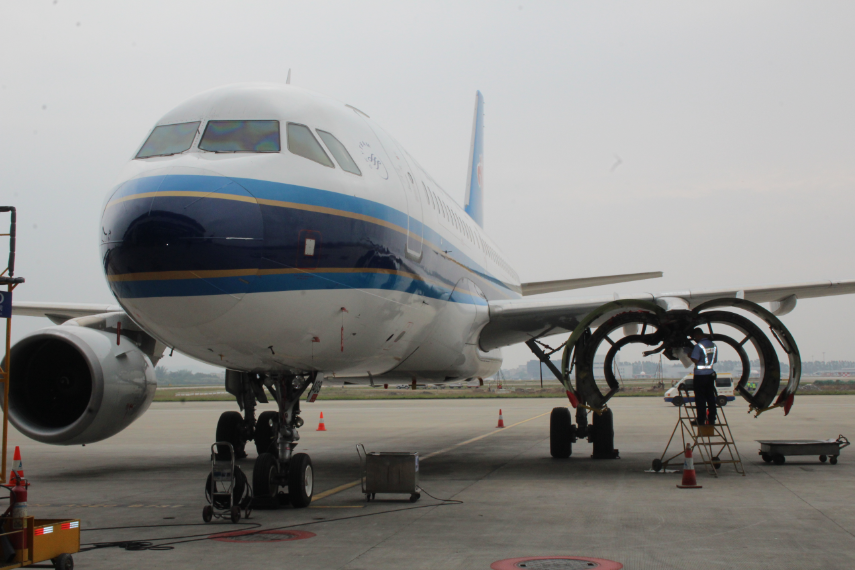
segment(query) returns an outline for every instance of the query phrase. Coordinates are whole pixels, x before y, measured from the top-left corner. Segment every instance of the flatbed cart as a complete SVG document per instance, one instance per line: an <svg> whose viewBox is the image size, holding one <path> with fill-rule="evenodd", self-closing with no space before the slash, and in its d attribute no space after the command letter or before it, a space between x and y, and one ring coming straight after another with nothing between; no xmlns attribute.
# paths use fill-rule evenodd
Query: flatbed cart
<svg viewBox="0 0 855 570"><path fill-rule="evenodd" d="M851 444L844 435L839 435L837 439L823 440L757 440L761 447L758 453L766 463L784 464L787 456L818 456L820 462L824 463L828 461L833 465L837 463L841 450Z"/></svg>
<svg viewBox="0 0 855 570"><path fill-rule="evenodd" d="M14 558L9 562L0 562L0 570L25 567L42 562L50 561L56 570L72 570L74 566L72 555L80 551L80 521L76 519L39 519L32 517L26 517L25 529L11 529L12 520L6 519L3 524L0 539L8 545L7 541L20 543L20 534L24 533L26 546L19 548L14 548ZM0 552L5 551L5 547Z"/></svg>
<svg viewBox="0 0 855 570"><path fill-rule="evenodd" d="M244 512L244 518L249 518L251 512L252 490L240 467L235 465L235 455L233 446L228 442L223 441L211 444L211 472L207 477L205 494L209 504L203 508L203 519L206 523L215 518L224 518L228 516L234 524L240 521L242 508ZM228 458L224 456L228 449Z"/></svg>
<svg viewBox="0 0 855 570"><path fill-rule="evenodd" d="M361 477L362 491L368 501L375 499L377 493L410 494L409 502L415 502L421 497L419 483L418 452L366 452L363 444L357 444L356 449L362 463L362 473Z"/></svg>

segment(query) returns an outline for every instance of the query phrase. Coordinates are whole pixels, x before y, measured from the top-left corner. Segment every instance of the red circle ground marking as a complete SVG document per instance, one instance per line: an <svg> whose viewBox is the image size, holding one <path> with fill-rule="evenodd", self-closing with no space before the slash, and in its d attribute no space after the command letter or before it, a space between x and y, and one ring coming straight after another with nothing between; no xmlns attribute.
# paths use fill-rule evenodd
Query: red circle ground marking
<svg viewBox="0 0 855 570"><path fill-rule="evenodd" d="M307 531L287 530L262 530L260 531L248 530L246 531L238 531L216 534L209 536L209 539L225 542L240 543L281 542L305 539L315 537L315 534Z"/></svg>
<svg viewBox="0 0 855 570"><path fill-rule="evenodd" d="M536 562L531 567L535 568L540 567L546 568L552 566L556 568L560 568L559 564L563 561L574 561L590 563L594 565L586 565L587 568L601 570L623 570L623 565L617 562L603 559L586 557L556 556L530 556L501 560L493 563L490 567L493 570L522 570L526 568L525 562ZM555 561L557 564L549 566L548 561ZM539 565L536 561L541 561Z"/></svg>

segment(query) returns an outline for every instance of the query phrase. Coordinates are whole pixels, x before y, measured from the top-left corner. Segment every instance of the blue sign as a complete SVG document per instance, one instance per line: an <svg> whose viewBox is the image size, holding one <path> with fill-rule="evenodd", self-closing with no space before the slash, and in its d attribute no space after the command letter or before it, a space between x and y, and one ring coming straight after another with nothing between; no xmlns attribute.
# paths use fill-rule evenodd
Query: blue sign
<svg viewBox="0 0 855 570"><path fill-rule="evenodd" d="M12 314L12 293L8 291L0 291L0 318L11 318Z"/></svg>

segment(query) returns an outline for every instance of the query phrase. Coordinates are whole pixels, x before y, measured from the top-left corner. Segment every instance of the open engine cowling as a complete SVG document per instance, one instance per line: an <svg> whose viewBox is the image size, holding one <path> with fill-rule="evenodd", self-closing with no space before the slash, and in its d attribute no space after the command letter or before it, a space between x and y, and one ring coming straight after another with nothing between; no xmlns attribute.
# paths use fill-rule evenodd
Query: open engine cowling
<svg viewBox="0 0 855 570"><path fill-rule="evenodd" d="M14 345L11 352L11 379L9 401L9 416L13 425L26 436L40 442L62 445L84 444L103 440L123 430L147 410L153 398L157 384L151 360L130 340L124 337L117 346L117 335L101 330L79 326L72 321L66 324L42 329L27 336Z"/></svg>

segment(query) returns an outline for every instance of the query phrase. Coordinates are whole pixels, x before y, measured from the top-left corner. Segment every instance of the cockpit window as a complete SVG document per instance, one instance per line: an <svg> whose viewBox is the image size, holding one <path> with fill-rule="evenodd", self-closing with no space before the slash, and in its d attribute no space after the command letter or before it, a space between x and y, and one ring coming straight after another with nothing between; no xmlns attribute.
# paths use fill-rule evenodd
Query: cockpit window
<svg viewBox="0 0 855 570"><path fill-rule="evenodd" d="M204 133L199 144L201 150L216 152L280 152L280 144L279 121L273 120L213 120L208 122Z"/></svg>
<svg viewBox="0 0 855 570"><path fill-rule="evenodd" d="M200 121L176 124L156 126L136 156L136 158L145 158L159 156L167 156L182 153L190 148L197 132Z"/></svg>
<svg viewBox="0 0 855 570"><path fill-rule="evenodd" d="M360 170L342 143L330 133L322 130L317 130L317 132L338 163L341 168L347 172L362 176Z"/></svg>
<svg viewBox="0 0 855 570"><path fill-rule="evenodd" d="M304 125L289 123L287 125L287 139L289 151L297 155L314 161L328 167L334 168L333 163L308 128Z"/></svg>

